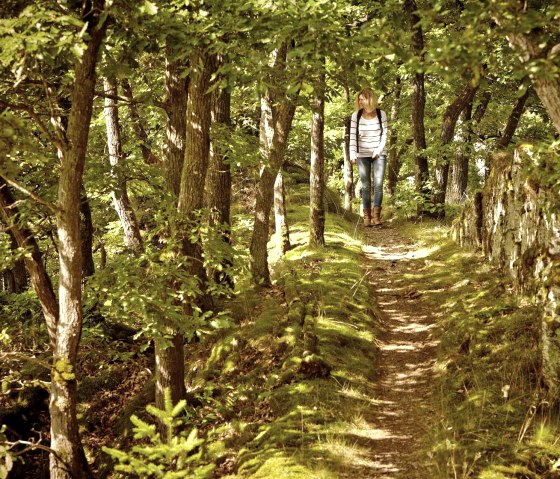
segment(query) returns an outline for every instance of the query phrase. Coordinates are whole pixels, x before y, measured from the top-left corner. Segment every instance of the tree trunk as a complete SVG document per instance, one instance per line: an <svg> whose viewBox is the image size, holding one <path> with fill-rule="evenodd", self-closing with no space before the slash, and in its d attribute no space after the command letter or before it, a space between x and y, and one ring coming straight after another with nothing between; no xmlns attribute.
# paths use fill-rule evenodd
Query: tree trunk
<svg viewBox="0 0 560 479"><path fill-rule="evenodd" d="M222 152L216 142L211 142L210 149L210 161L208 173L208 183L206 204L212 212L210 222L211 226L219 228L223 242L227 245L231 244L231 223L230 218L232 182L230 165L226 154ZM224 89L214 91L212 102L212 123L224 129L223 131L231 131L231 93ZM222 270L213 272L214 281L220 284L228 285L232 289L234 285L233 278L226 273L232 262L227 256L222 262ZM219 61L224 62L220 57Z"/></svg>
<svg viewBox="0 0 560 479"><path fill-rule="evenodd" d="M289 132L295 111L295 103L286 103L278 106L276 116L273 141L268 156L268 162L261 167L260 176L257 188L255 211L255 222L250 246L251 266L254 282L266 286L271 285L268 263L267 243L269 235L270 211L273 200L273 188L278 170L283 161Z"/></svg>
<svg viewBox="0 0 560 479"><path fill-rule="evenodd" d="M481 98L473 116L473 121L476 125L481 122L487 110L488 105L491 99L491 91L485 91L481 96Z"/></svg>
<svg viewBox="0 0 560 479"><path fill-rule="evenodd" d="M51 436L50 479L69 479L92 478L81 442L76 413L76 360L82 328L82 282L82 264L80 226L80 192L85 161L95 86L97 57L106 29L106 22L100 26L98 22L104 6L102 2L94 2L87 29L90 39L84 53L75 66L75 75L70 114L65 144L59 153L60 169L57 222L59 245L60 271L59 276L59 320L56 325L50 400Z"/></svg>
<svg viewBox="0 0 560 479"><path fill-rule="evenodd" d="M389 138L388 161L387 182L387 191L390 196L394 195L396 190L398 180L402 163L402 161L397 151L397 138L398 132L397 128L391 128L391 132ZM389 125L395 125L398 120L398 115L400 103L400 99L402 88L402 84L400 76L395 77L395 95L391 110Z"/></svg>
<svg viewBox="0 0 560 479"><path fill-rule="evenodd" d="M180 178L185 154L187 102L188 96L188 79L185 78L186 66L184 62L176 59L174 49L169 42L166 46L166 67L165 76L166 98L165 104L166 120L165 130L166 134L163 150L163 162L165 170L165 189L178 200L181 184ZM171 325L166 325L171 339L170 344L158 337L155 342L156 380L155 402L158 408L162 409L164 404L164 395L165 389L169 389L174 403L184 398L186 393L184 382L184 336ZM165 426L160 423L159 428L162 435L165 431ZM172 282L168 287L175 288Z"/></svg>
<svg viewBox="0 0 560 479"><path fill-rule="evenodd" d="M202 206L206 173L208 166L209 146L210 138L209 134L211 115L211 94L207 93L210 83L210 78L213 71L211 59L205 52L199 51L192 60L193 69L189 83L186 118L185 142L181 141L181 130L168 130L168 144L170 148L165 157L174 161L168 166L167 184L174 190L178 187L178 201L177 208L179 219L177 227L182 238L182 255L188 259L188 271L202 283L206 281L200 241L190 242L191 229L196 227L196 213ZM165 389L169 389L173 404L185 397L186 393L184 381L184 337L181 333L168 324L169 333L172 338L172 345L166 348L160 343L156 349L156 360L158 365L156 379L156 406L163 407ZM178 69L179 65L175 65L167 80L173 81L175 94L186 96L186 90L183 94L179 84L181 73ZM176 177L179 160L177 153L180 146L185 144L180 181L177 186ZM192 299L186 298L184 305L185 314L190 317L193 313ZM175 117L176 127L181 128L182 119ZM180 114L179 109L172 108L173 114Z"/></svg>
<svg viewBox="0 0 560 479"><path fill-rule="evenodd" d="M163 152L165 168L165 183L168 190L178 198L181 186L181 175L185 154L186 118L188 91L188 79L184 75L187 69L184 61L174 59L175 53L169 41L166 48L166 68L165 75L166 97L165 107L166 117L166 124L165 141L163 147Z"/></svg>
<svg viewBox="0 0 560 479"><path fill-rule="evenodd" d="M92 214L88 197L85 189L82 185L81 191L80 210L80 223L82 242L82 256L83 260L82 271L82 279L85 283L86 279L94 274L95 270L93 255L93 236L94 230L93 225Z"/></svg>
<svg viewBox="0 0 560 479"><path fill-rule="evenodd" d="M518 126L520 119L525 107L525 104L531 92L531 88L527 88L526 92L519 98L517 100L510 114L503 134L499 140L498 140L496 145L498 149L505 149L511 141L516 130Z"/></svg>
<svg viewBox="0 0 560 479"><path fill-rule="evenodd" d="M282 168L280 168L277 174L274 186L274 210L275 222L276 242L277 248L282 256L291 249L289 230L289 224L287 220L287 213L285 197L285 191Z"/></svg>
<svg viewBox="0 0 560 479"><path fill-rule="evenodd" d="M137 138L139 141L142 156L146 164L159 164L160 162L157 156L152 151L147 133L142 123L137 104L134 98L132 88L128 79L124 78L121 83L123 88L123 96L127 99L128 103L129 113L132 125Z"/></svg>
<svg viewBox="0 0 560 479"><path fill-rule="evenodd" d="M202 288L206 282L206 275L203 263L202 246L200 236L194 243L191 239L192 234L191 229L198 227L199 221L196 214L204 207L203 201L206 177L209 165L212 94L207 92L211 85L211 77L216 67L216 58L207 52L199 50L191 61L192 69L190 82L187 109L186 147L181 179L181 187L178 202L178 210L183 236L182 246L184 255L189 259L189 270L199 281Z"/></svg>
<svg viewBox="0 0 560 479"><path fill-rule="evenodd" d="M415 183L417 192L426 199L430 193L429 186L429 169L427 157L425 155L426 144L424 119L425 113L425 96L424 71L417 71L413 73L412 112L412 124L415 153ZM407 13L412 34L412 47L422 66L424 62L424 46L423 31L420 22L420 18L417 13L418 9L415 0L405 0L405 10ZM418 205L418 214L421 215L425 212L423 203Z"/></svg>
<svg viewBox="0 0 560 479"><path fill-rule="evenodd" d="M345 117L344 126L344 210L348 212L352 212L352 200L354 197L354 190L353 186L354 182L353 173L353 167L350 161L350 142L351 116ZM349 104L351 100L349 90L347 85L344 86L346 103Z"/></svg>
<svg viewBox="0 0 560 479"><path fill-rule="evenodd" d="M471 139L470 132L470 125L472 110L472 101L461 114L460 125L456 134L455 139L457 146L455 150L453 161L450 171L451 182L449 180L446 198L448 204L462 204L466 198L466 192L468 181L469 160L470 156L468 153Z"/></svg>
<svg viewBox="0 0 560 479"><path fill-rule="evenodd" d="M458 96L447 108L444 114L440 139L441 146L443 147L436 163L434 178L434 188L432 194L432 202L436 207L440 207L437 211L437 215L441 218L445 216L445 210L443 206L445 202L449 170L449 159L445 151L445 146L451 143L453 139L456 124L460 114L472 101L479 85L473 86L471 79L463 89Z"/></svg>
<svg viewBox="0 0 560 479"><path fill-rule="evenodd" d="M11 268L6 268L3 272L4 290L9 293L16 294L22 293L27 288L28 280L24 259L15 259ZM19 246L16 237L13 232L9 228L8 233L10 237L11 249L12 251L16 251ZM0 204L0 208L2 208L1 203Z"/></svg>
<svg viewBox="0 0 560 479"><path fill-rule="evenodd" d="M310 224L309 243L310 247L325 246L324 232L325 226L325 207L324 203L325 183L324 171L325 159L324 149L325 101L325 74L323 71L319 78L318 86L315 99L315 109L312 114L311 137L310 192L310 213L309 220Z"/></svg>
<svg viewBox="0 0 560 479"><path fill-rule="evenodd" d="M18 247L28 250L30 254L25 255L24 260L34 290L40 302L47 327L51 348L54 349L55 343L56 326L59 316L59 306L51 280L46 270L42 259L42 255L37 242L31 231L17 224L19 215L15 199L9 190L7 185L0 176L0 212L4 221L10 229L10 233L16 241Z"/></svg>
<svg viewBox="0 0 560 479"><path fill-rule="evenodd" d="M277 174L283 162L296 105L287 95L278 88L270 87L267 92L261 99L261 113L260 146L263 163L260 170L257 186L254 219L254 225L250 248L250 256L251 270L255 284L266 286L271 286L267 247L269 235L270 213L273 201L273 189ZM283 45L280 49L275 51L271 59L271 69L284 73L287 51L287 46Z"/></svg>
<svg viewBox="0 0 560 479"><path fill-rule="evenodd" d="M104 78L104 86L106 95L104 111L105 113L109 159L115 186L111 193L114 207L119 217L123 229L125 245L137 253L143 249L142 240L136 217L128 196L126 177L125 173L126 163L122 146L121 131L116 100L118 92L116 80L111 78Z"/></svg>

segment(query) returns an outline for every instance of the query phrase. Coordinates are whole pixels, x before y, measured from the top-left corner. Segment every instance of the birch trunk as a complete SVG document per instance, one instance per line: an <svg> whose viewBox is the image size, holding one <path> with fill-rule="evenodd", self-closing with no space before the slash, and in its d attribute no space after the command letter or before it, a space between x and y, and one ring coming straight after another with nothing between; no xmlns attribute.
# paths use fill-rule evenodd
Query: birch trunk
<svg viewBox="0 0 560 479"><path fill-rule="evenodd" d="M117 105L115 98L119 95L116 81L111 78L104 78L104 87L106 95L104 110L106 123L107 139L107 143L112 174L115 184L115 188L111 191L111 195L114 207L119 217L123 229L125 245L137 253L143 249L142 240L135 214L128 195L126 178L125 173L126 163L122 146L122 138Z"/></svg>
<svg viewBox="0 0 560 479"><path fill-rule="evenodd" d="M277 248L281 255L283 255L291 249L289 230L289 224L287 220L287 213L285 197L286 197L283 179L282 167L278 172L274 186L274 210L275 222L276 244Z"/></svg>

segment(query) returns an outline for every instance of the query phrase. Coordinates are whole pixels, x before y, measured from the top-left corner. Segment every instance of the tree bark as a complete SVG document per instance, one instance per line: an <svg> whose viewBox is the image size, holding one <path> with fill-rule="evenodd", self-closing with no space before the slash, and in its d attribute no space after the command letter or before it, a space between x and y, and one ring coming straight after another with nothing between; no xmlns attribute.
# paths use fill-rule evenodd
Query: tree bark
<svg viewBox="0 0 560 479"><path fill-rule="evenodd" d="M174 49L168 40L166 47L166 67L165 76L166 98L165 104L166 120L165 130L166 134L163 150L163 162L165 170L165 189L178 200L181 187L181 173L185 155L188 88L188 79L185 78L186 68L185 62L176 59ZM159 338L155 342L155 351L156 369L155 373L156 385L155 400L157 408L163 408L165 389L169 389L174 403L184 398L186 393L184 382L184 336L172 325L165 324L171 339L171 345ZM165 425L159 424L160 433L164 433ZM176 286L170 283L171 289Z"/></svg>
<svg viewBox="0 0 560 479"><path fill-rule="evenodd" d="M270 274L268 266L268 258L267 245L269 236L270 212L273 201L273 189L277 174L283 162L296 105L280 87L270 87L261 99L261 115L260 144L261 156L263 160L260 171L256 191L256 195L253 232L250 245L250 256L251 270L255 284L260 284L267 287L271 285ZM284 74L286 64L287 46L283 45L273 53L271 60L271 70Z"/></svg>
<svg viewBox="0 0 560 479"><path fill-rule="evenodd" d="M158 158L152 151L147 133L142 123L137 104L134 98L132 88L128 79L124 78L121 83L123 88L123 95L128 101L129 114L133 128L140 145L142 156L146 164L159 164L160 160Z"/></svg>
<svg viewBox="0 0 560 479"><path fill-rule="evenodd" d="M15 260L11 268L7 268L2 271L3 281L3 289L9 293L16 294L22 293L27 288L28 280L24 259L20 258ZM12 251L16 251L19 246L16 237L12 231L9 228L7 232L10 238L11 248ZM2 204L0 202L0 209L2 208ZM1 221L0 225L3 226Z"/></svg>
<svg viewBox="0 0 560 479"><path fill-rule="evenodd" d="M453 161L450 170L450 176L451 180L448 183L448 187L445 201L449 204L462 204L466 198L466 192L468 181L469 160L470 156L466 151L470 144L471 139L469 122L470 124L472 113L472 102L461 112L460 127L455 136L455 140L457 144L454 155Z"/></svg>
<svg viewBox="0 0 560 479"><path fill-rule="evenodd" d="M282 255L286 254L291 248L289 229L289 224L287 220L287 211L285 197L286 197L282 169L281 167L277 174L274 186L274 210L275 222L276 242L277 248Z"/></svg>
<svg viewBox="0 0 560 479"><path fill-rule="evenodd" d="M208 173L207 205L211 211L210 225L219 229L223 242L227 245L231 245L231 222L230 218L232 181L230 165L226 153L221 150L216 142L211 142L210 149L210 161ZM212 102L212 123L227 131L231 131L231 93L225 89L214 91ZM234 285L233 278L226 272L233 262L226 256L222 262L222 270L213 272L214 281L220 284L226 285L233 289ZM219 58L217 68L224 60Z"/></svg>
<svg viewBox="0 0 560 479"><path fill-rule="evenodd" d="M315 100L315 109L312 114L311 137L310 192L310 213L309 220L310 224L309 243L310 247L325 246L324 232L325 226L325 207L324 203L325 183L324 171L325 159L324 149L325 101L325 85L326 79L323 71L319 78Z"/></svg>
<svg viewBox="0 0 560 479"><path fill-rule="evenodd" d="M350 161L350 142L351 116L346 116L344 123L344 197L344 210L348 212L352 212L352 200L354 197L354 190L353 186L354 182L353 173L353 167ZM347 105L351 101L349 89L347 85L344 86L345 94L345 98Z"/></svg>
<svg viewBox="0 0 560 479"><path fill-rule="evenodd" d="M479 85L473 86L472 82L470 79L467 84L453 102L447 108L444 114L440 139L440 144L443 148L436 162L434 178L434 188L432 194L432 202L436 207L441 206L437 211L437 215L441 218L445 216L445 209L442 207L445 203L445 198L446 194L449 170L449 160L448 156L445 152L445 146L451 143L453 139L455 128L460 114L472 101Z"/></svg>
<svg viewBox="0 0 560 479"><path fill-rule="evenodd" d="M182 240L182 254L188 261L188 272L198 280L203 288L206 278L203 262L200 240L191 242L191 229L197 227L196 213L203 206L204 188L209 158L211 108L211 94L207 93L214 64L208 53L199 49L191 62L193 68L189 82L186 121L186 146L179 185L177 210L179 219L177 227ZM156 359L158 363L156 378L156 404L160 409L163 405L165 388L169 389L174 404L186 396L184 380L184 336L171 325L167 325L172 339L172 346L156 348ZM176 153L177 142L180 138L178 131L172 131L173 150L169 151L175 161L168 167L174 170L178 167ZM186 298L184 305L185 314L190 317L194 311L193 299ZM171 175L167 175L167 183L171 188L176 189L176 171L170 171ZM181 73L177 72L176 81Z"/></svg>
<svg viewBox="0 0 560 479"><path fill-rule="evenodd" d="M487 110L488 105L490 102L492 95L490 91L485 91L482 95L479 103L472 118L474 123L477 124L481 122Z"/></svg>
<svg viewBox="0 0 560 479"><path fill-rule="evenodd" d="M178 211L184 237L182 244L183 250L189 261L189 271L198 279L202 286L207 281L203 263L201 238L194 242L191 239L191 228L196 228L199 223L197 216L198 211L203 207L204 190L209 163L210 143L210 133L212 102L212 94L207 92L211 85L211 77L216 67L216 58L208 52L199 49L193 58L191 64L193 68L190 81L187 109L186 147L181 179L181 187L178 202Z"/></svg>
<svg viewBox="0 0 560 479"><path fill-rule="evenodd" d="M60 271L59 276L59 319L56 326L50 401L51 433L50 479L68 479L93 478L81 442L76 413L76 360L82 328L82 286L81 282L82 264L80 226L80 196L95 89L97 57L106 29L106 21L101 25L99 21L104 5L102 1L95 1L87 14L89 42L80 60L76 63L70 115L65 143L59 152L60 162L57 225L58 230Z"/></svg>
<svg viewBox="0 0 560 479"><path fill-rule="evenodd" d="M492 11L492 18L506 31L506 35L511 47L517 51L522 62L529 64L529 66L538 65L537 69L529 69L529 75L533 83L534 88L546 109L555 128L560 134L560 79L557 74L549 73L557 71L558 65L557 57L558 49L557 38L547 29L548 25L544 23L539 24L535 22L534 10L535 6L522 2L511 2L506 6ZM529 25L531 30L527 31Z"/></svg>
<svg viewBox="0 0 560 479"><path fill-rule="evenodd" d="M504 132L498 141L496 145L498 149L505 149L509 145L518 126L520 119L525 107L526 102L531 92L531 88L527 88L526 92L519 98L517 100L509 116Z"/></svg>
<svg viewBox="0 0 560 479"><path fill-rule="evenodd" d="M387 191L390 196L394 195L396 190L397 184L399 177L402 161L397 151L397 145L398 133L397 128L391 128L391 132L389 137L388 160L387 183ZM400 76L395 77L395 95L390 114L390 125L394 125L398 121L398 117L400 102L400 98L402 90L402 82Z"/></svg>
<svg viewBox="0 0 560 479"><path fill-rule="evenodd" d="M169 41L166 47L166 68L165 75L166 97L165 109L166 115L166 129L163 150L165 169L165 182L169 191L178 198L181 186L181 175L185 154L186 122L186 116L188 96L188 77L184 76L186 68L184 61L176 59L174 50Z"/></svg>
<svg viewBox="0 0 560 479"><path fill-rule="evenodd" d="M80 223L82 242L82 256L83 260L82 271L82 279L85 283L86 279L94 274L95 270L93 255L93 236L94 230L93 225L92 214L89 201L85 187L82 186L81 190L80 209Z"/></svg>
<svg viewBox="0 0 560 479"><path fill-rule="evenodd" d="M135 213L133 209L128 195L126 175L125 176L126 162L125 157L123 153L121 129L119 121L117 104L115 99L118 94L118 90L116 80L112 78L104 78L104 87L106 95L104 111L106 120L107 142L110 163L112 171L112 175L115 185L111 192L114 207L119 217L123 229L125 245L137 253L141 251L143 247L140 232Z"/></svg>
<svg viewBox="0 0 560 479"><path fill-rule="evenodd" d="M424 44L423 31L420 22L420 18L417 12L418 9L415 0L405 0L405 10L407 13L412 34L412 47L415 54L418 58L422 69L414 72L412 82L413 89L412 98L412 124L415 153L415 184L417 192L426 199L430 193L429 186L429 169L427 157L425 155L426 144L424 118L425 114L425 84L423 68L424 60ZM425 212L423 203L418 205L418 214L421 215Z"/></svg>

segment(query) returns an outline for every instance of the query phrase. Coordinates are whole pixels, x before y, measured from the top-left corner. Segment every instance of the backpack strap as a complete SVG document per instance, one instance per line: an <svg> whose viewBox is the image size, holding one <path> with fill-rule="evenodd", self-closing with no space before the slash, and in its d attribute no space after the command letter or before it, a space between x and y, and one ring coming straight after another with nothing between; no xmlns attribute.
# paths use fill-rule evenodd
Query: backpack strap
<svg viewBox="0 0 560 479"><path fill-rule="evenodd" d="M380 129L381 130L380 132L381 134L380 139L383 135L383 126L381 116L381 110L378 108L376 108L377 120L378 118Z"/></svg>
<svg viewBox="0 0 560 479"><path fill-rule="evenodd" d="M359 124L361 117L363 113L363 109L359 109L357 113L356 128L356 150L358 154L359 152Z"/></svg>

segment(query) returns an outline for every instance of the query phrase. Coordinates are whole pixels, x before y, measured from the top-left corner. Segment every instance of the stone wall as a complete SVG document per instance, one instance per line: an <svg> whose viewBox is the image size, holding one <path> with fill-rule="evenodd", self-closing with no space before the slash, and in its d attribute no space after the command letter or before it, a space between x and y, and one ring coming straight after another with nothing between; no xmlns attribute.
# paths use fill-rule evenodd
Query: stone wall
<svg viewBox="0 0 560 479"><path fill-rule="evenodd" d="M454 239L462 245L481 249L491 262L505 274L511 277L516 292L533 297L543 310L542 331L543 370L545 382L555 392L560 393L560 306L558 302L560 295L560 194L558 183L553 186L547 185L545 181L539 181L540 173L546 164L528 149L519 148L512 153L500 153L492 159L492 169L483 191L478 193L466 206L461 216L454 225L453 232Z"/></svg>

